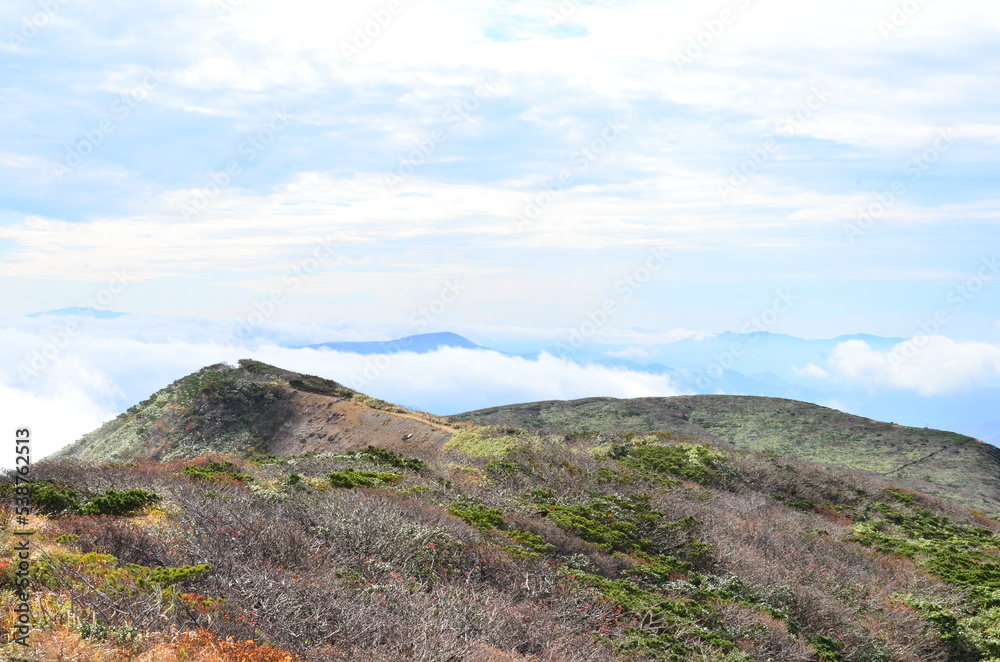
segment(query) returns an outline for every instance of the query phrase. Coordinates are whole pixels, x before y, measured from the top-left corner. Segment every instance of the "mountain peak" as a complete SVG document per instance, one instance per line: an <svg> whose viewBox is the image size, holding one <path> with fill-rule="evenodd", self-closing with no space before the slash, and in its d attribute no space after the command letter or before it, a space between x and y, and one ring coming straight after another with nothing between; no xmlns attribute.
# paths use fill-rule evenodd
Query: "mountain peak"
<svg viewBox="0 0 1000 662"><path fill-rule="evenodd" d="M455 432L450 424L429 415L419 414L357 392L331 380L281 369L258 361L243 359L235 366L218 363L181 378L56 454L90 461L167 460L194 457L206 452L241 456L272 455L281 457L312 452L343 452L357 450L374 442L391 449L402 447L408 454L432 454Z"/></svg>

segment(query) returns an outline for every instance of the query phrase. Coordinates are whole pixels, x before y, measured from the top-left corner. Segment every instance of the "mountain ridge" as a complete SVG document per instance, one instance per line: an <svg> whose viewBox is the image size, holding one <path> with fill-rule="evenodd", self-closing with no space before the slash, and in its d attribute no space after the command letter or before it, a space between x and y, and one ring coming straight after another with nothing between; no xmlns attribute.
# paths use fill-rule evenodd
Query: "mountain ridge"
<svg viewBox="0 0 1000 662"><path fill-rule="evenodd" d="M432 453L449 439L454 429L435 416L415 413L357 392L331 380L282 369L245 358L235 366L215 363L176 381L54 454L52 458L73 458L91 461L172 460L194 457L207 452L248 457L258 455L288 456L311 452L343 452L356 450L376 441L388 448L398 447L417 455Z"/></svg>
<svg viewBox="0 0 1000 662"><path fill-rule="evenodd" d="M1000 448L959 433L897 425L841 412L836 409L789 399L753 396L689 395L658 398L589 398L567 401L547 401L495 407L454 415L450 419L478 424L524 427L542 432L666 432L722 443L735 447L879 475L931 494L956 499L962 504L996 514L1000 512Z"/></svg>
<svg viewBox="0 0 1000 662"><path fill-rule="evenodd" d="M753 396L702 395L625 399L601 397L499 406L446 417L411 411L353 390L331 380L244 359L237 366L213 365L180 379L53 455L94 461L165 460L193 457L206 452L247 456L261 455L292 456L307 452L347 452L374 444L425 458L438 455L457 429L470 425L488 425L528 429L546 434L663 433L845 469L862 471L993 514L1000 514L1000 448L957 433L895 425L800 401Z"/></svg>
<svg viewBox="0 0 1000 662"><path fill-rule="evenodd" d="M472 412L461 421L408 411L324 379L245 359L235 365L213 364L172 383L55 457L32 466L34 513L23 520L45 545L34 588L41 605L60 604L66 619L46 619L33 633L31 659L236 662L417 662L437 659L476 662L863 662L985 662L1000 658L1000 520L910 488L893 477L837 468L798 459L793 454L828 443L847 457L876 445L894 461L885 471L898 474L940 452L939 441L967 451L972 442L952 433L908 429L801 402L736 396L547 401ZM0 543L14 549L9 509L0 512ZM0 492L14 499L19 475L11 470L0 476ZM12 566L0 559L0 590L14 582ZM772 444L770 453L740 449L751 441ZM922 435L922 447L898 448ZM968 455L952 459L969 470Z"/></svg>

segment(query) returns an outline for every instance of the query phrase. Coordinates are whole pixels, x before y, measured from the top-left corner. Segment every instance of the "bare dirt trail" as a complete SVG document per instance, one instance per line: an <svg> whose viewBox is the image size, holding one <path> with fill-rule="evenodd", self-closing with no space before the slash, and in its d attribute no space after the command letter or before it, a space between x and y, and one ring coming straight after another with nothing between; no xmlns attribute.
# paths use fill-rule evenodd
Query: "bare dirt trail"
<svg viewBox="0 0 1000 662"><path fill-rule="evenodd" d="M451 426L429 421L413 414L384 412L350 400L296 390L292 396L293 416L268 440L268 452L278 456L300 455L309 452L343 453L362 449L369 445L390 449L405 455L428 459L440 455L442 447L456 431Z"/></svg>

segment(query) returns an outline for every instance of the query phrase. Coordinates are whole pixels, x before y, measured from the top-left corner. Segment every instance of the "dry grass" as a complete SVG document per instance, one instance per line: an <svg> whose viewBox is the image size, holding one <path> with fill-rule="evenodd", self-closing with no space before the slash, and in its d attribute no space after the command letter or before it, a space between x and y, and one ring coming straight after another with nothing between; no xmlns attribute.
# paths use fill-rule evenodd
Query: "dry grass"
<svg viewBox="0 0 1000 662"><path fill-rule="evenodd" d="M384 489L334 489L324 474L362 465L363 460L317 457L266 465L239 461L262 490L183 476L184 463L111 466L86 470L71 462L40 463L38 475L88 491L129 488L154 489L164 501L152 510L127 517L63 517L38 519L38 540L52 555L111 554L116 559L102 564L56 563L38 593L39 630L32 634L33 659L165 662L283 662L294 660L537 662L638 662L663 656L653 648L616 649L633 621L623 621L623 593L604 595L570 569L651 595L684 616L672 622L653 604L635 618L647 643L660 635L685 644L684 659L722 661L721 648L692 633L695 626L708 628L752 661L816 659L816 637L834 638L856 659L942 662L949 654L923 616L899 606L899 594L960 605L962 593L930 577L908 559L874 552L848 540L853 530L852 503L894 497L888 485L873 478L740 452L727 455L724 466L699 484L665 479L591 451L609 439L574 440L573 446L538 438L531 449L512 453L500 473L489 466L490 458L449 458ZM555 517L526 493L544 489L551 504L580 507L599 499L644 494L662 524L639 527L650 540L645 556L626 546L611 551ZM170 585L149 585L130 563L147 568L211 565L210 573ZM635 579L654 564L649 555L682 557L692 541L704 547L694 564L657 579ZM457 501L498 510L504 515L498 529L478 528L447 511ZM921 506L960 521L997 529L993 520L923 495L911 495ZM738 578L739 594L707 593L703 586L723 583ZM87 623L108 628L102 641L80 638ZM514 533L544 541L540 551L518 543ZM294 487L283 479L293 471L303 477ZM686 520L683 530L668 524ZM55 544L57 535L75 536Z"/></svg>

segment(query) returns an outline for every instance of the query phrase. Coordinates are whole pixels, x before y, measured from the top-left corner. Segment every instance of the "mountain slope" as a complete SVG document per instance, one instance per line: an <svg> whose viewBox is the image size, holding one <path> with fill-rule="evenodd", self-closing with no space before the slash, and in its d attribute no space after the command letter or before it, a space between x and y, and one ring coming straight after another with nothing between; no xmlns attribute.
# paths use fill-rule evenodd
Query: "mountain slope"
<svg viewBox="0 0 1000 662"><path fill-rule="evenodd" d="M424 662L431 659L482 662L834 662L983 662L1000 659L1000 522L944 500L897 487L898 479L826 467L788 457L810 449L845 463L861 452L897 473L934 464L913 455L917 442L949 444L934 456L956 452L957 470L970 471L970 442L950 433L901 428L794 401L724 397L617 400L606 398L501 407L466 415L495 425L457 424L400 409L328 381L244 359L237 367L216 364L175 382L54 458L33 464L30 514L12 517L20 473L0 473L0 547L13 551L23 535L35 535L30 613L59 616L36 619L29 647L0 642L0 654L40 662L58 659L233 662ZM16 594L18 566L0 558L0 593ZM11 643L16 619L0 614L0 638ZM74 458L142 459L135 463L80 464ZM160 463L202 451L230 451L231 457L209 455ZM755 444L768 446L768 454L732 448Z"/></svg>
<svg viewBox="0 0 1000 662"><path fill-rule="evenodd" d="M472 426L459 431L437 456L422 462L383 450L259 459L204 457L179 462L89 465L48 458L32 466L34 512L19 523L32 529L30 613L36 618L26 648L12 642L17 613L0 614L0 654L4 659L163 662L578 662L983 662L1000 659L1000 523L946 501L895 488L884 479L710 444L693 444L673 435L597 434L571 436ZM20 540L9 505L0 510L0 547L14 551ZM0 593L16 596L16 564L0 558ZM13 505L19 473L0 473L1 501ZM223 376L272 368L246 362L238 369L201 371Z"/></svg>
<svg viewBox="0 0 1000 662"><path fill-rule="evenodd" d="M870 472L992 514L1000 514L1000 448L952 432L900 426L848 414L816 405L791 400L745 396L700 395L641 399L592 398L570 401L549 401L490 408L457 415L451 419L485 425L525 427L548 432L634 432L663 431L832 466Z"/></svg>
<svg viewBox="0 0 1000 662"><path fill-rule="evenodd" d="M288 371L255 361L241 360L237 368L222 364L210 366L177 381L52 456L94 461L149 459L164 460L193 457L206 452L243 456L254 455L290 456L311 452L345 452L374 444L420 455L433 454L452 436L454 429L426 414L421 416L356 392L330 380Z"/></svg>

